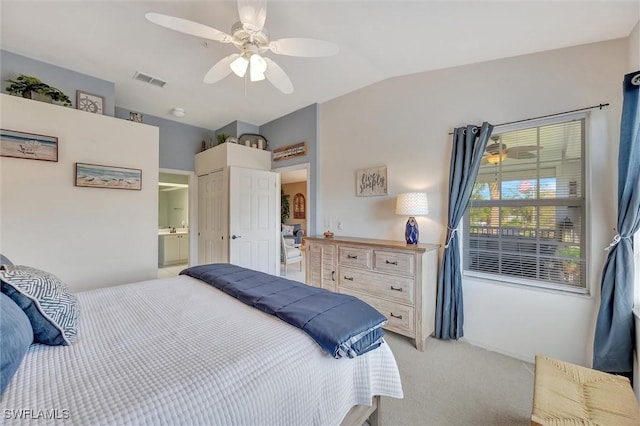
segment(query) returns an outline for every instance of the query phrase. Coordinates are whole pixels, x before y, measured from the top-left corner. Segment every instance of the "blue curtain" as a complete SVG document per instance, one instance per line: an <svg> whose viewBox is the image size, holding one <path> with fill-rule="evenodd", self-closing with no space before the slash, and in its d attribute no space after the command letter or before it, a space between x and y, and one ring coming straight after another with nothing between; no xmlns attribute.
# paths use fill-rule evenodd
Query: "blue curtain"
<svg viewBox="0 0 640 426"><path fill-rule="evenodd" d="M623 104L618 161L618 208L617 233L611 245L602 275L601 284L601 300L595 329L593 367L604 372L629 373L633 370L633 356L635 335L633 313L634 278L633 235L640 227L640 112L639 107L640 71L625 75L623 86L624 100Z"/></svg>
<svg viewBox="0 0 640 426"><path fill-rule="evenodd" d="M436 306L435 337L442 339L457 339L463 336L463 304L461 270L459 244L456 229L468 206L481 161L493 128L494 127L485 121L480 129L474 126L469 126L455 129L450 168L448 218L446 240L439 273Z"/></svg>

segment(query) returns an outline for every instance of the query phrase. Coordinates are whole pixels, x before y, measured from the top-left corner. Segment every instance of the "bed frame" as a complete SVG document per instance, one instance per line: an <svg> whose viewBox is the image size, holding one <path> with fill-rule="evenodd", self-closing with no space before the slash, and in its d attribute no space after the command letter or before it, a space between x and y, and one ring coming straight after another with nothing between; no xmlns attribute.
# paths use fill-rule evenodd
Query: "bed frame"
<svg viewBox="0 0 640 426"><path fill-rule="evenodd" d="M367 422L371 426L381 426L380 407L380 396L377 395L373 397L371 406L359 405L353 406L341 422L341 426L355 425L360 426Z"/></svg>

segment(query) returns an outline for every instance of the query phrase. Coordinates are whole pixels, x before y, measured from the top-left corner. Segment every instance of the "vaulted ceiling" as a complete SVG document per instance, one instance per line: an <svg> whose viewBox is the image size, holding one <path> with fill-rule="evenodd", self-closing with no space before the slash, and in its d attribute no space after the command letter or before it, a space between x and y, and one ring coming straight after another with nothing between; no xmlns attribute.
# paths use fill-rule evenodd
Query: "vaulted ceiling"
<svg viewBox="0 0 640 426"><path fill-rule="evenodd" d="M336 43L341 50L335 57L305 58L265 54L280 65L293 81L294 93L286 96L266 81L251 83L232 74L216 84L203 84L204 74L220 59L236 51L234 46L179 33L151 23L143 15L151 11L193 20L229 33L239 16L235 1L177 1L137 2L109 1L1 1L1 47L8 51L114 82L116 93L116 105L177 121L169 112L174 107L182 107L187 114L179 121L215 130L234 120L260 125L315 102L320 103L392 77L628 36L640 18L639 0L567 1L376 1L269 1L265 26L271 38L298 37L322 39ZM132 79L137 70L168 81L163 89Z"/></svg>

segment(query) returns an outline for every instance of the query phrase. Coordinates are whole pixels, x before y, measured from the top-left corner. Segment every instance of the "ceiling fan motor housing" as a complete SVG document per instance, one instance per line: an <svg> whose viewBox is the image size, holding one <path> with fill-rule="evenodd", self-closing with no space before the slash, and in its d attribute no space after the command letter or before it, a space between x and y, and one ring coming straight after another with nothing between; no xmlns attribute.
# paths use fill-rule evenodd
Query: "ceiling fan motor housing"
<svg viewBox="0 0 640 426"><path fill-rule="evenodd" d="M487 146L485 150L488 153L492 155L496 155L500 153L501 152L505 152L507 148L508 147L504 144L497 142L498 143L493 143Z"/></svg>
<svg viewBox="0 0 640 426"><path fill-rule="evenodd" d="M266 29L263 28L260 32L255 33L247 31L244 27L242 23L238 21L232 26L231 31L233 42L237 47L243 50L250 50L253 45L261 52L263 52L267 50L269 43L269 38Z"/></svg>

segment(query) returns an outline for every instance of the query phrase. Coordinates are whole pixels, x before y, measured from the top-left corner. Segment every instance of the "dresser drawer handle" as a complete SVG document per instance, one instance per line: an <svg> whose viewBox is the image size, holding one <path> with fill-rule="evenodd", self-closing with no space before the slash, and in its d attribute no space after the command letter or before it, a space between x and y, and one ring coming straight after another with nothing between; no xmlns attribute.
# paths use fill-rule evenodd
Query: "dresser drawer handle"
<svg viewBox="0 0 640 426"><path fill-rule="evenodd" d="M352 255L348 254L347 257L349 259L356 259L359 257L356 255Z"/></svg>
<svg viewBox="0 0 640 426"><path fill-rule="evenodd" d="M386 264L397 265L398 265L398 262L396 261L392 261L386 260Z"/></svg>
<svg viewBox="0 0 640 426"><path fill-rule="evenodd" d="M390 313L390 316L394 318L401 319L404 317L401 315L395 315L392 313Z"/></svg>
<svg viewBox="0 0 640 426"><path fill-rule="evenodd" d="M351 277L344 276L344 278L345 280L354 281L354 279L355 278Z"/></svg>
<svg viewBox="0 0 640 426"><path fill-rule="evenodd" d="M401 288L397 288L391 285L390 288L391 290L396 291L403 292L403 288L399 287Z"/></svg>

